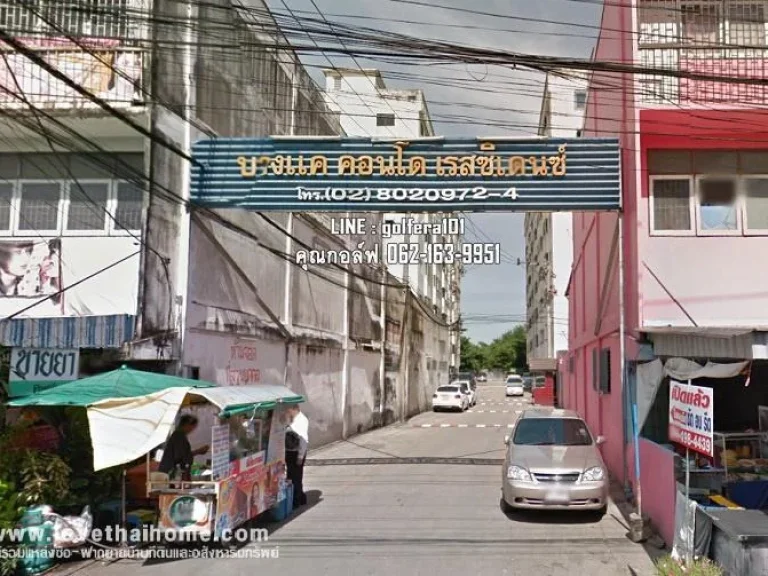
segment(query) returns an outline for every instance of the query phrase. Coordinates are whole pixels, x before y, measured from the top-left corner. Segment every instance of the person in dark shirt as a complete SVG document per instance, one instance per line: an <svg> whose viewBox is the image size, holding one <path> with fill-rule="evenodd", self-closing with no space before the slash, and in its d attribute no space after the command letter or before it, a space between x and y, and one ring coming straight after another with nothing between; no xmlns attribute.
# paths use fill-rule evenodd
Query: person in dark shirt
<svg viewBox="0 0 768 576"><path fill-rule="evenodd" d="M188 437L197 427L198 421L195 416L187 414L182 416L176 429L166 441L159 467L159 471L167 474L171 474L177 466L181 469L184 476L188 478L190 469L194 460L194 456L206 453L209 449L208 445L192 450Z"/></svg>

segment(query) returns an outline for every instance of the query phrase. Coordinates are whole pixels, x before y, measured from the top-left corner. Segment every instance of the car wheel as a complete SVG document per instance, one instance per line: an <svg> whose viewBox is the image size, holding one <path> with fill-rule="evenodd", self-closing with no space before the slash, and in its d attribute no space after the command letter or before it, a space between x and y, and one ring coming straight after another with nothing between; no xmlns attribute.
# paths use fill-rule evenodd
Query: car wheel
<svg viewBox="0 0 768 576"><path fill-rule="evenodd" d="M607 505L606 505L594 512L595 516L598 520L603 518L607 513Z"/></svg>

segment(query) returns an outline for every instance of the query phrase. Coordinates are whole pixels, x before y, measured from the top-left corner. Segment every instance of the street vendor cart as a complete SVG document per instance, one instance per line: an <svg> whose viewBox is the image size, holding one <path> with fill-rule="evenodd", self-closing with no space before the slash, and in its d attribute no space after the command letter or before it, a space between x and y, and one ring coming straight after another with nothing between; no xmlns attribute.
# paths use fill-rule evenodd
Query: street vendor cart
<svg viewBox="0 0 768 576"><path fill-rule="evenodd" d="M158 501L159 513L158 526L162 531L194 532L199 535L227 540L232 538L236 529L262 513L273 508L285 497L286 485L285 452L285 432L287 424L287 406L303 402L303 397L282 386L270 385L198 388L173 388L144 397L109 400L94 404L88 410L94 453L94 468L98 470L134 460L142 455L146 457L147 477L147 496ZM150 470L150 452L166 440L180 411L185 407L191 409L207 404L216 409L215 422L210 431L211 445L210 459L204 467L193 467L191 478L184 480Z"/></svg>

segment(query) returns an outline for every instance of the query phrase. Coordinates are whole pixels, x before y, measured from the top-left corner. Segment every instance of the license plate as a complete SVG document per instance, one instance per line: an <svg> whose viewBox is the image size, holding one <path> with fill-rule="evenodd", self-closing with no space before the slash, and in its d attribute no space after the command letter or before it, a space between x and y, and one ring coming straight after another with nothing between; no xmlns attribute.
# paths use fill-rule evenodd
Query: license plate
<svg viewBox="0 0 768 576"><path fill-rule="evenodd" d="M545 499L546 503L557 504L567 504L570 500L567 492L553 491L546 494Z"/></svg>
<svg viewBox="0 0 768 576"><path fill-rule="evenodd" d="M443 400L448 400L450 399L450 395L441 395L440 399Z"/></svg>

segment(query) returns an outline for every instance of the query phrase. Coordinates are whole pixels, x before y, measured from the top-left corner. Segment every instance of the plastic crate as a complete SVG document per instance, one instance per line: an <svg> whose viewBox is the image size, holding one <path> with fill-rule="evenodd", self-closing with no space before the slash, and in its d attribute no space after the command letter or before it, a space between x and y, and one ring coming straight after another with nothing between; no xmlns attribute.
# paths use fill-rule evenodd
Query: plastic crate
<svg viewBox="0 0 768 576"><path fill-rule="evenodd" d="M277 522L281 522L287 519L292 514L293 508L293 488L292 484L288 483L285 490L285 498L272 508L271 513L273 520Z"/></svg>

